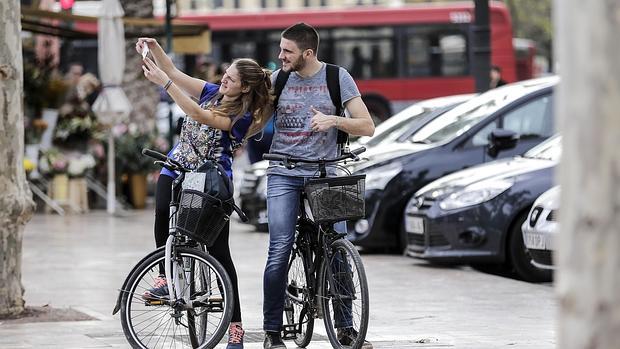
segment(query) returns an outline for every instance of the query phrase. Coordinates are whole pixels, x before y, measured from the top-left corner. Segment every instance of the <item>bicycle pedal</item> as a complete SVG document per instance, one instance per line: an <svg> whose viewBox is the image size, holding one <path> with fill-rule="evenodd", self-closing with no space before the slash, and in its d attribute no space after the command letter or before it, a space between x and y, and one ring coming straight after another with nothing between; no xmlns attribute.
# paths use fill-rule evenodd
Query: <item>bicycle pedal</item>
<svg viewBox="0 0 620 349"><path fill-rule="evenodd" d="M223 303L223 301L224 301L222 296L209 296L207 301L210 303Z"/></svg>
<svg viewBox="0 0 620 349"><path fill-rule="evenodd" d="M285 340L293 340L297 339L297 332L298 334L297 328L297 324L286 324L288 325L283 325L282 334L282 339Z"/></svg>
<svg viewBox="0 0 620 349"><path fill-rule="evenodd" d="M297 339L297 334L295 333L284 333L283 337L282 335L282 340L293 340Z"/></svg>

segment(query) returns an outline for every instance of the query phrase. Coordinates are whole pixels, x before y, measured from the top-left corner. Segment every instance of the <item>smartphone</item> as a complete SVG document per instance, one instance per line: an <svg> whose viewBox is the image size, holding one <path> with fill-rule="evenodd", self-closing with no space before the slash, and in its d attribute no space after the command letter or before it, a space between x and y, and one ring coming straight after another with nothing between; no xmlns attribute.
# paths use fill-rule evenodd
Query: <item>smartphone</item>
<svg viewBox="0 0 620 349"><path fill-rule="evenodd" d="M146 58L148 53L149 53L149 49L147 43L144 43L141 54L142 54L143 61Z"/></svg>

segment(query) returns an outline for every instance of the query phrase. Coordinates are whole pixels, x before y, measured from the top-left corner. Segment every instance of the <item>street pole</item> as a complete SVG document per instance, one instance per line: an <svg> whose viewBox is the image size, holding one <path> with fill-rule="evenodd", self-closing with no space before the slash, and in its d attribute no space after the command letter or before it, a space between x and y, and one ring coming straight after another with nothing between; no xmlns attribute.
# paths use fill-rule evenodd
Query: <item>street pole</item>
<svg viewBox="0 0 620 349"><path fill-rule="evenodd" d="M166 0L165 24L166 44L166 51L169 56L172 56L173 52L173 44L172 42L173 38L172 31L171 14L171 10L172 0ZM176 128L173 128L173 121L172 102L171 98L168 98L168 117L169 131L168 136L169 146L172 147L173 145L175 132L174 132Z"/></svg>
<svg viewBox="0 0 620 349"><path fill-rule="evenodd" d="M488 0L475 0L475 21L472 27L472 60L472 73L475 79L476 89L477 92L483 92L489 90L490 76L490 38L489 13L489 7Z"/></svg>

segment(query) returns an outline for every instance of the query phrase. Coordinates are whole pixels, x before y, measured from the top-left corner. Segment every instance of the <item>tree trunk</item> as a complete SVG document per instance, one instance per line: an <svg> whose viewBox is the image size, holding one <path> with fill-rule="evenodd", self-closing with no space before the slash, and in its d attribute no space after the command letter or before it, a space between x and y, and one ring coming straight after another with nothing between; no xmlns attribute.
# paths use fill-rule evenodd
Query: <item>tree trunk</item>
<svg viewBox="0 0 620 349"><path fill-rule="evenodd" d="M556 39L556 52L562 77L559 93L557 115L563 139L563 157L559 173L562 190L562 203L560 219L561 232L558 237L557 263L559 267L556 284L560 307L558 348L618 348L620 341L620 97L620 48L617 41L620 36L620 3L615 0L585 1L583 0L555 1Z"/></svg>
<svg viewBox="0 0 620 349"><path fill-rule="evenodd" d="M23 167L24 136L22 107L23 99L23 66L21 41L20 4L19 0L0 1L0 35L3 39L0 43L0 159L1 163L0 168L0 317L20 313L24 309L23 290L21 282L21 255L23 227L32 215L33 207L32 195L27 184Z"/></svg>
<svg viewBox="0 0 620 349"><path fill-rule="evenodd" d="M156 85L146 79L143 74L141 55L135 51L135 39L130 39L126 41L126 62L123 83L123 88L133 108L129 118L139 126L141 131L148 132L152 131L155 126L155 117L158 102L160 98L158 89ZM125 12L125 16L131 17L148 18L153 18L153 7L152 0L121 0L122 6ZM150 36L145 31L144 36Z"/></svg>

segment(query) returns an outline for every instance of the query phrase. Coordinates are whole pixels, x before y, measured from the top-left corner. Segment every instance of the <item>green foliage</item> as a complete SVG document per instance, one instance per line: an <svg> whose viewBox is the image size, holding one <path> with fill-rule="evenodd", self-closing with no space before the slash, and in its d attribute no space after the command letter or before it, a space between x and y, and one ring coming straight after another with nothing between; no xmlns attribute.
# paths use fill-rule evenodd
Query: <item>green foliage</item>
<svg viewBox="0 0 620 349"><path fill-rule="evenodd" d="M533 40L537 43L538 54L548 57L552 63L552 52L553 28L551 13L552 9L552 4L551 0L506 0L505 2L511 13L513 24L513 36L521 38L525 38Z"/></svg>
<svg viewBox="0 0 620 349"><path fill-rule="evenodd" d="M160 168L154 164L152 158L142 155L142 149L146 148L166 153L168 146L165 140L154 132L145 132L139 131L137 125L132 124L128 125L122 125L116 129L117 136L115 142L115 159L117 168L119 173L123 173L134 174L151 172Z"/></svg>

